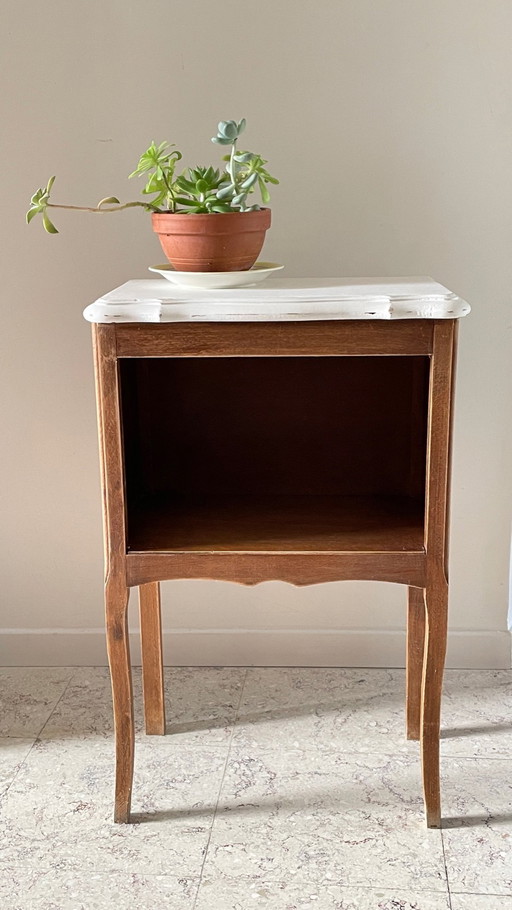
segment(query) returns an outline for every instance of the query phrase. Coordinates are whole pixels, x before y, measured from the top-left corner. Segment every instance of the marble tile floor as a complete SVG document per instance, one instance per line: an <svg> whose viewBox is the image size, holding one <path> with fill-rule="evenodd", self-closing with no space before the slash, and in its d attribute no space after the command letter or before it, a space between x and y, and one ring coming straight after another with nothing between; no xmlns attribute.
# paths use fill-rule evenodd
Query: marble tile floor
<svg viewBox="0 0 512 910"><path fill-rule="evenodd" d="M114 761L109 677L106 668L0 668L0 910L230 910L512 910L512 671L450 671L446 672L442 738L443 828L427 831L423 818L418 744L404 738L404 672L399 670L267 668L174 668L166 670L168 737L146 737L142 731L140 671L135 670L137 741L132 826L111 823Z"/></svg>

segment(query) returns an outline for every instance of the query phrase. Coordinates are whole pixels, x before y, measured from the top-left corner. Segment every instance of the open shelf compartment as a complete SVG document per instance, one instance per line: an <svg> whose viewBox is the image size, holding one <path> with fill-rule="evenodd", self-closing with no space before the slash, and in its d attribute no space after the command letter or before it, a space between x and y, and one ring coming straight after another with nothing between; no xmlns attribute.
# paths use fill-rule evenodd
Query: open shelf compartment
<svg viewBox="0 0 512 910"><path fill-rule="evenodd" d="M274 553L422 551L424 539L425 481L429 361L428 356L283 357L129 358L120 360L123 431L125 453L128 551Z"/></svg>

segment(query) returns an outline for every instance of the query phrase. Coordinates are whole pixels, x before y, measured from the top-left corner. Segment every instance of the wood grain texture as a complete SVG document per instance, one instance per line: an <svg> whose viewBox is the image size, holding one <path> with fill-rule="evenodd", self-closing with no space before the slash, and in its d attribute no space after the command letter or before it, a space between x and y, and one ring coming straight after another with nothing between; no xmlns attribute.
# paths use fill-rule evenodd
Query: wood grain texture
<svg viewBox="0 0 512 910"><path fill-rule="evenodd" d="M160 587L158 581L139 586L139 602L143 689L145 728L146 734L157 735L165 735L165 708L161 618Z"/></svg>
<svg viewBox="0 0 512 910"><path fill-rule="evenodd" d="M219 497L195 500L155 497L150 503L145 502L130 514L129 550L173 552L332 552L386 552L423 551L423 503L401 497L323 496L288 496L255 496Z"/></svg>
<svg viewBox="0 0 512 910"><path fill-rule="evenodd" d="M392 323L352 322L129 325L101 325L94 328L105 533L107 637L113 689L116 738L116 821L129 821L133 765L133 705L127 625L128 587L141 586L143 652L146 656L145 684L147 728L161 733L164 722L158 581L179 578L211 578L253 585L266 580L282 580L297 585L354 579L396 582L409 586L408 735L416 737L420 732L427 825L440 825L439 744L440 701L447 633L447 535L452 387L455 322L412 320ZM153 359L164 358L267 358L270 381L263 397L273 405L260 415L245 390L232 398L233 448L216 452L215 434L227 438L207 380L208 364L197 375L197 412L187 399L183 417L169 424L169 439L177 450L176 429L184 435L183 452L170 474L183 480L182 490L165 483L166 474L157 461L161 447L167 460L166 438L158 435L159 422L171 414L168 400L151 410L158 386L149 366ZM329 370L321 370L316 380L304 369L291 383L304 407L294 409L292 392L286 392L279 405L273 404L283 384L268 358L405 357L418 360L402 377L370 366L371 380L364 395L364 377L358 377L352 411L344 398L345 366L331 383ZM321 420L310 439L329 434L329 421L341 421L347 439L327 436L326 449L340 453L340 465L331 457L317 456L307 437L307 419ZM396 392L396 412L370 393L389 381ZM312 381L317 381L333 410L324 414L307 393ZM284 465L290 465L291 453L304 460L278 475L276 490L268 481L279 463L279 441ZM389 422L405 447L397 471L389 431ZM267 418L269 435L251 464L254 435L264 435ZM194 464L193 458L203 443L192 435L198 425L204 433L203 463ZM241 389L241 377L227 371L224 384ZM146 358L140 376L126 358ZM241 473L221 468L235 463L236 456L245 466ZM377 452L361 469L359 452ZM424 355L431 355L428 396ZM377 436L362 425L364 419L375 423ZM356 451L351 461L348 440L356 439ZM349 470L359 497L346 495L351 488ZM266 475L258 460L269 454ZM242 501L235 495L246 489L253 493ZM275 501L282 488L292 498ZM121 417L121 381L126 390ZM246 388L259 384L253 376ZM211 408L210 423L203 416Z"/></svg>
<svg viewBox="0 0 512 910"><path fill-rule="evenodd" d="M114 326L119 357L175 357L271 356L410 355L428 355L432 352L433 320L412 320L405 322L365 322L345 321L266 323L232 323L120 324Z"/></svg>
<svg viewBox="0 0 512 910"><path fill-rule="evenodd" d="M93 344L94 348L103 504L105 556L105 598L107 646L112 686L116 749L115 822L129 822L134 760L134 727L132 682L127 617L127 611L129 594L126 577L126 541L124 475L124 457L121 432L119 378L115 342L115 330L113 326L93 325Z"/></svg>
<svg viewBox="0 0 512 910"><path fill-rule="evenodd" d="M114 819L115 823L129 823L130 815L134 762L134 718L132 681L127 614L129 595L129 589L118 576L111 574L105 588L107 647L111 677L116 749L115 795Z"/></svg>
<svg viewBox="0 0 512 910"><path fill-rule="evenodd" d="M421 730L421 744L424 796L427 827L441 827L440 753L440 719L443 675L445 660L447 636L448 586L443 572L431 572L428 577L425 593L425 608L426 616L424 660L423 664L421 710L422 717Z"/></svg>
<svg viewBox="0 0 512 910"><path fill-rule="evenodd" d="M92 329L95 372L100 462L103 505L105 572L107 579L114 562L116 572L122 574L124 569L126 531L125 512L124 468L124 454L121 428L119 379L115 332L115 326L101 325L93 325Z"/></svg>
<svg viewBox="0 0 512 910"><path fill-rule="evenodd" d="M407 627L406 678L406 730L407 738L413 740L419 740L421 728L421 700L425 631L425 615L424 592L422 588L408 587Z"/></svg>
<svg viewBox="0 0 512 910"><path fill-rule="evenodd" d="M452 406L452 396L451 392L453 371L455 343L455 326L452 321L436 322L434 330L434 348L431 364L427 450L426 530L426 547L430 563L439 567L446 574L446 556L448 548L448 513L449 479L451 459Z"/></svg>
<svg viewBox="0 0 512 910"><path fill-rule="evenodd" d="M384 553L328 553L318 552L296 554L292 553L168 553L158 552L130 552L127 557L128 584L137 585L156 580L168 580L193 578L229 581L247 585L254 585L265 581L280 580L299 586L346 580L370 580L391 582L420 587L425 584L426 558L424 552Z"/></svg>
<svg viewBox="0 0 512 910"><path fill-rule="evenodd" d="M422 681L421 714L421 744L424 794L427 826L439 827L441 823L441 808L439 750L441 698L447 639L448 603L448 575L446 562L448 546L448 508L452 415L452 384L455 342L455 324L451 322L437 322L434 329L434 348L431 363L427 452L426 539L427 581L425 588L425 642Z"/></svg>

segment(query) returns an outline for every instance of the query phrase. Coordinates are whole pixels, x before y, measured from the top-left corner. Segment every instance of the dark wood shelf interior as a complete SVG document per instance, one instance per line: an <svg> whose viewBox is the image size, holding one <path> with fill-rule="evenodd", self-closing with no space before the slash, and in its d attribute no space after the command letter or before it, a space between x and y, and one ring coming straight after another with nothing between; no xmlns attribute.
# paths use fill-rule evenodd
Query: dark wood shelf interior
<svg viewBox="0 0 512 910"><path fill-rule="evenodd" d="M423 550L423 539L429 361L428 357L379 356L369 357L128 358L120 361L129 551L315 552Z"/></svg>
<svg viewBox="0 0 512 910"><path fill-rule="evenodd" d="M215 552L355 552L421 551L423 547L423 503L397 497L386 498L335 496L277 496L269 499L245 497L210 499L201 501L162 499L142 503L131 515L128 544L130 551Z"/></svg>

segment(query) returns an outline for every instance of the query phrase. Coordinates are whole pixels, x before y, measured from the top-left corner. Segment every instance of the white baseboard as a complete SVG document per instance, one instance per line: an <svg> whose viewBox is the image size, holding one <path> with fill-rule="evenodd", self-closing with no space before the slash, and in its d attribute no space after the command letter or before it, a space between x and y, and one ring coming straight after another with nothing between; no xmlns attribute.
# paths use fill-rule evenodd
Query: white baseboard
<svg viewBox="0 0 512 910"><path fill-rule="evenodd" d="M405 660L405 632L396 630L263 630L164 630L164 660L167 665L182 666L292 666L359 667L403 667ZM5 629L0 631L0 666L101 666L107 663L104 629L46 629L42 630L20 629ZM507 631L451 631L449 638L447 666L451 668L501 669L511 667L511 638ZM140 664L140 643L138 631L131 633L132 663Z"/></svg>

